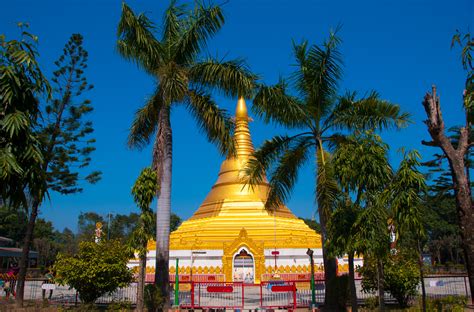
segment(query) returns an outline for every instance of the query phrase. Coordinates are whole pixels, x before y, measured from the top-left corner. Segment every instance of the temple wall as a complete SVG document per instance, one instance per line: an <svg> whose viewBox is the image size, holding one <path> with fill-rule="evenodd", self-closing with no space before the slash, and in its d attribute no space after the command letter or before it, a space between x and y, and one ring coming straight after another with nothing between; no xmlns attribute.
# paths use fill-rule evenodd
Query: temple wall
<svg viewBox="0 0 474 312"><path fill-rule="evenodd" d="M288 266L309 265L310 263L309 257L306 253L308 249L303 249L278 249L279 253L280 253L277 257L277 266L283 265L285 266L290 265ZM274 249L265 249L265 266L274 266L275 262L275 257L271 254ZM323 263L322 253L322 249L315 249L313 257L315 264Z"/></svg>
<svg viewBox="0 0 474 312"><path fill-rule="evenodd" d="M198 250L199 254L193 254L192 266L191 263L191 250L171 250L169 263L170 271L170 278L174 279L174 275L176 272L176 259L179 258L179 275L183 277L183 280L188 280L191 273L191 267L194 280L207 281L212 278L213 281L231 281L232 277L226 276L225 272L227 271L222 260L224 254L223 250ZM307 249L299 248L278 249L280 254L277 257L277 270L283 279L295 280L308 279L311 271L310 260L306 253ZM274 249L265 249L264 252L265 259L258 281L271 279L275 270L275 256L271 254ZM318 278L323 278L323 258L321 249L314 249L314 262L315 266L314 270ZM155 270L155 251L149 251L147 258L147 267L146 271L151 277ZM344 258L338 258L338 271L340 275L348 272L348 260L345 256ZM355 266L363 266L363 258L355 258L354 261ZM128 265L131 268L138 266L138 259L132 259Z"/></svg>
<svg viewBox="0 0 474 312"><path fill-rule="evenodd" d="M215 267L222 266L223 250L199 250L202 254L195 254L191 256L191 250L171 250L169 263L170 267L175 267L177 257L179 260L179 267L186 267L191 266L191 260L193 267L211 267L211 266ZM305 265L309 265L310 261L308 256L306 253L307 249L278 249L280 254L277 257L277 265L292 266ZM275 249L265 249L264 253L265 257L265 266L274 266L275 258L272 253ZM320 264L323 262L322 251L321 249L314 249L314 260L315 264ZM147 266L151 267L155 267L155 251L149 251L147 257ZM130 261L132 262L129 264L138 265L138 262Z"/></svg>

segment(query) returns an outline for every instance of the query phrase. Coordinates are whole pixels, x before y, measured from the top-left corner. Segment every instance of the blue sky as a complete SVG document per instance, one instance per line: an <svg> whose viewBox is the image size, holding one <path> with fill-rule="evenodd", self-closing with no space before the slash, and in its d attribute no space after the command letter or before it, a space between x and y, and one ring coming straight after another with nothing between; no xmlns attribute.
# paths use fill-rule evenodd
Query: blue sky
<svg viewBox="0 0 474 312"><path fill-rule="evenodd" d="M222 31L211 41L205 55L229 58L244 57L253 71L261 75L264 82L271 84L292 71L291 41L307 39L312 43L321 43L327 36L329 29L341 24L342 52L345 65L341 91L352 90L362 94L371 90L377 90L383 98L398 104L412 115L413 124L405 129L382 134L391 147L391 161L395 167L400 159L396 150L403 146L409 149L418 149L426 160L436 149L420 146L421 139L428 139L428 133L422 121L426 118L420 101L433 83L437 84L441 99L443 114L447 125L461 124L462 120L461 100L465 75L460 64L459 50L450 50L451 38L456 29L467 30L474 25L474 0L445 1L439 0L310 1L230 0L223 1L226 21ZM103 171L103 178L97 185L86 186L83 193L69 196L52 195L51 200L43 205L41 216L52 221L59 230L65 227L76 229L79 212L94 211L104 215L109 212L126 214L137 210L130 195L131 187L140 170L150 163L150 150L132 151L126 148L126 138L135 110L141 106L153 90L153 79L119 56L115 50L116 28L120 15L121 1L115 0L7 1L3 0L0 24L0 32L11 38L18 34L16 21L30 22L30 32L39 36L40 63L48 75L54 70L53 63L72 33L81 33L84 37L84 45L89 54L88 79L95 87L88 95L96 109L90 117L94 123L97 150L93 155L93 168ZM183 108L173 110L174 147L172 205L174 212L187 219L200 204L216 179L222 158L217 151L198 131L194 121ZM309 217L314 214L314 168L309 164L301 173L294 193L288 205L297 216ZM158 25L168 1L146 1L128 0L128 4L137 12L146 12ZM285 131L256 119L250 126L256 147L265 139ZM219 97L219 106L233 111L237 100Z"/></svg>

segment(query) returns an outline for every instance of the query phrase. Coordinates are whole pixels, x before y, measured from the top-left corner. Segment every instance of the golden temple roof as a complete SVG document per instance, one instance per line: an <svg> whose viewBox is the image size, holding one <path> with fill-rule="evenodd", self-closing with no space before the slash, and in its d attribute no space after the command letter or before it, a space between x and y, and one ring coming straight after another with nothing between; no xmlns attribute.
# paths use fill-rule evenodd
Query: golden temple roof
<svg viewBox="0 0 474 312"><path fill-rule="evenodd" d="M235 157L228 158L223 161L217 180L205 199L191 218L181 224L177 230L170 234L170 250L185 249L218 249L223 248L223 243L229 243L236 239L243 227L247 232L249 237L255 241L263 242L266 248L316 248L321 247L321 237L308 227L302 220L297 218L286 206L281 206L274 212L265 209L264 204L268 195L269 187L267 180L260 184L253 187L246 185L242 182L243 169L254 151L253 145L248 125L250 120L244 98L239 98L236 109L234 138L236 149Z"/></svg>

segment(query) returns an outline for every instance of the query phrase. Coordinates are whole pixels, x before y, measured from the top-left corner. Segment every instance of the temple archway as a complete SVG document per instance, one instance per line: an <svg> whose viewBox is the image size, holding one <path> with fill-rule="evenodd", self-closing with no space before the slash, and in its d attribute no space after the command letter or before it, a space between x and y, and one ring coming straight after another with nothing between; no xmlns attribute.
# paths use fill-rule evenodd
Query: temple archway
<svg viewBox="0 0 474 312"><path fill-rule="evenodd" d="M253 259L254 275L253 279L255 283L260 283L261 274L265 273L265 265L264 246L263 242L255 242L247 236L247 231L243 228L242 228L237 238L231 243L224 243L223 246L223 258L222 256L223 271L226 281L234 281L233 275L234 265L234 260L235 256L239 254L242 249L245 249L247 253L251 255Z"/></svg>
<svg viewBox="0 0 474 312"><path fill-rule="evenodd" d="M233 282L241 282L249 284L253 284L255 280L255 265L253 256L243 247L234 257L233 262Z"/></svg>

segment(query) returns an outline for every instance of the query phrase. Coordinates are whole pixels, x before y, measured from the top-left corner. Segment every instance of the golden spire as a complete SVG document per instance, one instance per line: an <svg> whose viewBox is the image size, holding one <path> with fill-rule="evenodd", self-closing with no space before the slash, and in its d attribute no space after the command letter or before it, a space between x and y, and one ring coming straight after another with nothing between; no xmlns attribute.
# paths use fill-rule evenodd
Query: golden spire
<svg viewBox="0 0 474 312"><path fill-rule="evenodd" d="M221 215L247 216L256 215L267 215L270 213L264 209L264 204L268 195L269 187L266 177L260 184L253 187L244 184L243 179L244 170L249 159L254 152L254 148L249 128L249 118L245 100L240 97L236 105L234 140L236 147L236 154L224 160L221 166L218 178L205 200L195 213L191 219L196 219L216 216ZM295 217L285 206L278 210L277 215L293 218Z"/></svg>
<svg viewBox="0 0 474 312"><path fill-rule="evenodd" d="M248 161L248 157L254 152L254 148L251 137L248 125L249 120L248 113L245 101L243 97L240 97L236 107L234 139L236 147L236 155L238 159L244 158Z"/></svg>
<svg viewBox="0 0 474 312"><path fill-rule="evenodd" d="M246 105L245 100L243 97L239 97L236 108L236 116L235 114L236 119L243 119L247 120L249 119L248 115L248 111Z"/></svg>

